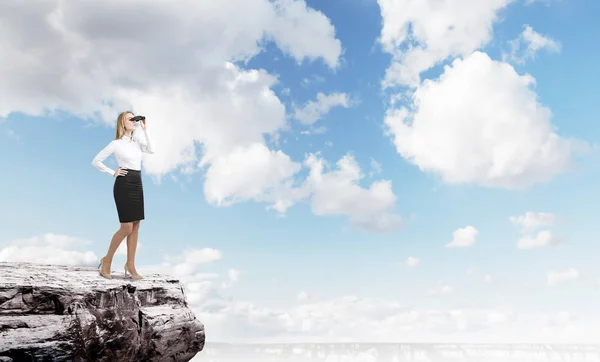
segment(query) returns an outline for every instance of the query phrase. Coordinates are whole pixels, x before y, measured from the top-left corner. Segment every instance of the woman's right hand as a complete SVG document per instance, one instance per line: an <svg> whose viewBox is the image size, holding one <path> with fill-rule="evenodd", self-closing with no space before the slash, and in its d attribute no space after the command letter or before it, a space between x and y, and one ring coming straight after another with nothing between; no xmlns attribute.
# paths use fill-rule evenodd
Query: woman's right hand
<svg viewBox="0 0 600 362"><path fill-rule="evenodd" d="M115 172L113 176L116 177L121 176L125 176L127 174L127 170L125 170L119 167Z"/></svg>

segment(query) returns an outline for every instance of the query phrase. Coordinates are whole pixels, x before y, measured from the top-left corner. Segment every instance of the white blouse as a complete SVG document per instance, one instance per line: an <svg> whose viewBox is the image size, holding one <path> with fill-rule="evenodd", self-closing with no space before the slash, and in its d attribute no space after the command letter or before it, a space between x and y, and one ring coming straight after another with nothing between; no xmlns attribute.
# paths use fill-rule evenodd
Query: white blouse
<svg viewBox="0 0 600 362"><path fill-rule="evenodd" d="M117 161L119 167L124 169L141 170L141 165L143 153L152 154L154 151L148 135L145 129L142 129L145 136L145 142L141 142L136 136L135 130L131 138L125 135L120 139L112 141L93 158L92 165L101 171L113 176L115 171L103 164L103 161L112 154L113 154Z"/></svg>

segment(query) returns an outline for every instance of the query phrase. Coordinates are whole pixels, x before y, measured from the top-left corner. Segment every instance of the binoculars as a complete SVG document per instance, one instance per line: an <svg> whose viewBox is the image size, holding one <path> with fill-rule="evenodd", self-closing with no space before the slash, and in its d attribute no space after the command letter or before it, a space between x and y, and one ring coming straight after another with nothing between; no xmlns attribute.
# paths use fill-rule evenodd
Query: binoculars
<svg viewBox="0 0 600 362"><path fill-rule="evenodd" d="M136 122L138 122L142 120L145 120L145 116L137 115L139 116L135 116L131 118L131 121Z"/></svg>

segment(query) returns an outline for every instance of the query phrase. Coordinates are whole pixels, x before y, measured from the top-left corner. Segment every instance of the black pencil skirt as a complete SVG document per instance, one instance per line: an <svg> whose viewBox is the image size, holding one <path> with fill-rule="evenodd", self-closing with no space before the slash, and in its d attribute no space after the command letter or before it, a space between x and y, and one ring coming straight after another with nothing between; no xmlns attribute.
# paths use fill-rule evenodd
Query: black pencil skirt
<svg viewBox="0 0 600 362"><path fill-rule="evenodd" d="M126 176L117 176L114 183L113 192L115 202L119 219L121 223L143 220L145 216L144 211L144 200L142 180L141 175L141 171L128 169Z"/></svg>

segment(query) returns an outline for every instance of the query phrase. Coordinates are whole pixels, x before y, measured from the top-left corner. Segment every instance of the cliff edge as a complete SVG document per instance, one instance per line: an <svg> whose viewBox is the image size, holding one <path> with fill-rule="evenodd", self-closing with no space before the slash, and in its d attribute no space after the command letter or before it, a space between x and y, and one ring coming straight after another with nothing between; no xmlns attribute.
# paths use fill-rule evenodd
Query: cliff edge
<svg viewBox="0 0 600 362"><path fill-rule="evenodd" d="M188 361L204 348L205 338L204 326L187 306L183 286L179 281L160 275L146 275L143 280L135 281L113 271L113 280L101 278L95 268L25 263L0 262L0 361L95 361L100 362L153 361Z"/></svg>

